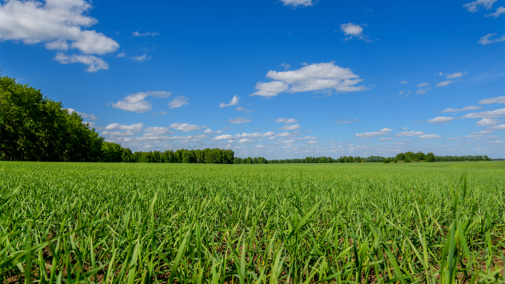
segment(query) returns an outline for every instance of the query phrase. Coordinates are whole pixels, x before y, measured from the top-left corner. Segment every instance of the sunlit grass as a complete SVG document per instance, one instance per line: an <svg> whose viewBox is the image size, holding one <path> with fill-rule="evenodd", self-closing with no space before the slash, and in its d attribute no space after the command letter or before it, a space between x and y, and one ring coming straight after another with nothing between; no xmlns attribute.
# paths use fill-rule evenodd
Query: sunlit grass
<svg viewBox="0 0 505 284"><path fill-rule="evenodd" d="M2 282L75 283L310 283L319 282L352 283L504 283L505 221L505 170L495 162L390 164L268 165L107 164L51 163L5 163L0 163L0 272Z"/></svg>

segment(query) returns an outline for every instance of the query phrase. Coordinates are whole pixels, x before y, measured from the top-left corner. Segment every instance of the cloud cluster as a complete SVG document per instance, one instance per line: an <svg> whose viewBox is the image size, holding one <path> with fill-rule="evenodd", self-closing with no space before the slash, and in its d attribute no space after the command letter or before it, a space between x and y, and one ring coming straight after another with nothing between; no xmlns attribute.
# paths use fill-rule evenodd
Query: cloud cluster
<svg viewBox="0 0 505 284"><path fill-rule="evenodd" d="M487 98L489 99L480 100L478 103L481 104L498 104L505 103L505 96L500 96L502 97Z"/></svg>
<svg viewBox="0 0 505 284"><path fill-rule="evenodd" d="M205 128L209 128L206 126L201 126L192 124L184 123L172 123L169 127L173 129L178 130L184 132L197 131Z"/></svg>
<svg viewBox="0 0 505 284"><path fill-rule="evenodd" d="M142 131L144 125L143 123L139 123L130 125L125 125L117 123L113 123L108 125L105 127L105 130L125 130L134 132L138 132Z"/></svg>
<svg viewBox="0 0 505 284"><path fill-rule="evenodd" d="M251 120L247 118L241 117L235 117L237 118L233 118L229 120L230 123L237 124L241 124L251 122Z"/></svg>
<svg viewBox="0 0 505 284"><path fill-rule="evenodd" d="M441 116L439 117L438 117L431 119L428 120L427 123L439 124L443 124L451 121L458 118L454 117L445 117Z"/></svg>
<svg viewBox="0 0 505 284"><path fill-rule="evenodd" d="M500 37L495 38L491 39L490 38L495 36L497 34L495 33L490 33L480 38L478 42L479 44L486 45L494 43L501 42L505 41L505 35L503 35Z"/></svg>
<svg viewBox="0 0 505 284"><path fill-rule="evenodd" d="M127 96L122 100L112 104L113 107L127 111L130 111L138 113L142 113L147 112L151 110L152 106L148 101L144 100L146 97L151 96L156 97L165 98L171 95L171 92L159 91L140 92L132 95Z"/></svg>
<svg viewBox="0 0 505 284"><path fill-rule="evenodd" d="M394 136L399 137L408 137L419 136L424 134L424 132L420 131L405 131L403 132L398 133Z"/></svg>
<svg viewBox="0 0 505 284"><path fill-rule="evenodd" d="M96 120L100 118L94 115L95 114L90 114L79 112L74 109L70 108L68 108L67 111L69 114L73 114L71 113L75 112L81 116L83 118L87 118L91 120Z"/></svg>
<svg viewBox="0 0 505 284"><path fill-rule="evenodd" d="M30 0L26 1L10 0L0 6L0 40L8 40L21 41L26 44L46 43L46 49L65 51L75 48L85 54L104 54L116 51L120 47L117 42L101 33L84 29L98 23L96 19L87 15L92 7L86 0L73 0L69 1L51 0L42 1ZM65 64L78 62L89 65L88 72L92 72L108 68L107 64L101 59L94 56L84 55L79 56L58 54L55 60Z"/></svg>
<svg viewBox="0 0 505 284"><path fill-rule="evenodd" d="M475 0L475 1L464 4L463 7L467 9L469 11L473 13L478 11L480 7L483 7L487 9L491 9L493 5L497 0Z"/></svg>
<svg viewBox="0 0 505 284"><path fill-rule="evenodd" d="M188 98L184 96L179 96L174 99L174 100L169 103L169 108L178 108L184 106L182 105L187 105L190 104L186 101L190 98Z"/></svg>
<svg viewBox="0 0 505 284"><path fill-rule="evenodd" d="M132 35L136 37L140 37L155 36L160 34L157 32L152 32L140 33L137 31L136 31L131 34L134 34Z"/></svg>
<svg viewBox="0 0 505 284"><path fill-rule="evenodd" d="M384 128L379 131L371 132L359 133L355 134L355 137L360 138L371 138L379 136L387 135L393 130L388 128Z"/></svg>
<svg viewBox="0 0 505 284"><path fill-rule="evenodd" d="M357 119L342 121L344 120L339 120L335 119L335 121L339 124L348 124L353 122L357 122L358 121Z"/></svg>
<svg viewBox="0 0 505 284"><path fill-rule="evenodd" d="M501 109L499 109L492 111L486 111L474 113L470 113L463 116L462 118L492 118L505 117L505 108Z"/></svg>
<svg viewBox="0 0 505 284"><path fill-rule="evenodd" d="M286 119L288 118L279 118L274 121L278 123L290 124L298 122L298 120L294 118Z"/></svg>
<svg viewBox="0 0 505 284"><path fill-rule="evenodd" d="M287 92L293 93L310 91L333 90L340 92L347 92L362 91L368 89L364 86L355 86L363 80L348 68L343 68L338 66L333 62L327 63L317 63L305 66L299 69L291 71L269 71L266 76L274 81L265 83L258 82L255 88L257 91L250 95L255 96L272 97L276 96L280 93Z"/></svg>
<svg viewBox="0 0 505 284"><path fill-rule="evenodd" d="M493 126L498 124L502 122L503 122L503 120L488 118L483 118L477 122L477 126Z"/></svg>
<svg viewBox="0 0 505 284"><path fill-rule="evenodd" d="M295 124L291 125L286 125L278 129L286 131L292 130L295 130L300 128L302 127L298 124Z"/></svg>
<svg viewBox="0 0 505 284"><path fill-rule="evenodd" d="M448 108L442 111L443 113L452 112L462 112L466 111L482 109L482 107L474 106L468 106L460 109Z"/></svg>

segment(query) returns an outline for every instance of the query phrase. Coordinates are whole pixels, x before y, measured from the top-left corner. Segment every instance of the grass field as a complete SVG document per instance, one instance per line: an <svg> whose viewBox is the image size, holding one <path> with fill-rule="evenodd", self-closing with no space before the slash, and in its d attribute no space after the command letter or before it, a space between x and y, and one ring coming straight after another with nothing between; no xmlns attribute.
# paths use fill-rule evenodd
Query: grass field
<svg viewBox="0 0 505 284"><path fill-rule="evenodd" d="M505 162L378 164L201 165L197 164L143 164L47 163L1 162L0 167L0 275L3 283L162 283L313 283L317 282L350 283L505 283Z"/></svg>

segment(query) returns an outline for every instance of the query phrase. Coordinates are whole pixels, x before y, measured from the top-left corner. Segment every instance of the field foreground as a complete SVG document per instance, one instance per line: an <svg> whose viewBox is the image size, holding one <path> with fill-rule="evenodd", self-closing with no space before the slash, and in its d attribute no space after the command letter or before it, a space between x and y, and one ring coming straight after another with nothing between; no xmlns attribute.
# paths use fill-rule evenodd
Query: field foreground
<svg viewBox="0 0 505 284"><path fill-rule="evenodd" d="M347 283L505 283L505 162L387 164L329 164L247 165L48 163L1 162L0 167L0 277L4 283L141 283L311 283L319 282Z"/></svg>

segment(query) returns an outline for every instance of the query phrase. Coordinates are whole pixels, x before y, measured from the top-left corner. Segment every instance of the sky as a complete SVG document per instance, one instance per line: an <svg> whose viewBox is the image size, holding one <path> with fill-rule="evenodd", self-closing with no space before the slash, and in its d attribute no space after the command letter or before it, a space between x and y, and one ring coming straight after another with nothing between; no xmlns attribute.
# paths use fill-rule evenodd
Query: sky
<svg viewBox="0 0 505 284"><path fill-rule="evenodd" d="M415 151L432 152L436 155L487 155L493 158L505 158L505 0L393 1L285 0L156 1L11 0L0 2L0 73L40 90L50 99L61 102L69 112L76 111L108 141L118 143L135 151L218 148L234 150L236 157L265 157L269 159L302 158L309 156L395 156L398 152Z"/></svg>

